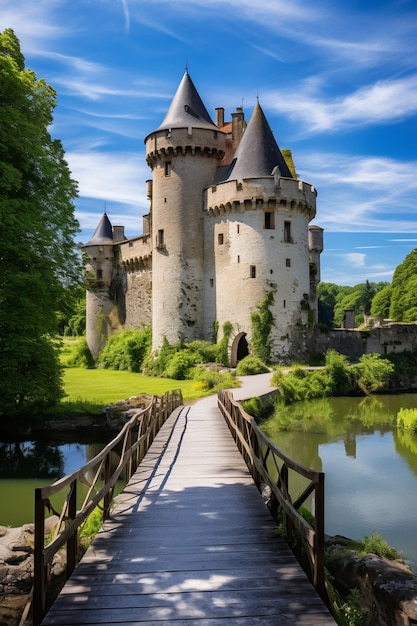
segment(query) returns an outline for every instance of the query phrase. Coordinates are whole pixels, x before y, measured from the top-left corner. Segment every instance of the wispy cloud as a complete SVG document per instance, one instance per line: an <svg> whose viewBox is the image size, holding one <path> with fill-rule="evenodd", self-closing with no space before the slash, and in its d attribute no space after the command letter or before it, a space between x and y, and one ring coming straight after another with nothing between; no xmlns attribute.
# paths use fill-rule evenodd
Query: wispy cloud
<svg viewBox="0 0 417 626"><path fill-rule="evenodd" d="M380 124L396 122L415 114L417 110L417 73L413 75L398 79L381 81L362 87L347 95L339 97L330 96L326 97L326 85L320 85L318 81L306 80L296 88L277 90L262 95L262 102L270 109L303 125L302 132L306 134L319 133L372 124Z"/></svg>

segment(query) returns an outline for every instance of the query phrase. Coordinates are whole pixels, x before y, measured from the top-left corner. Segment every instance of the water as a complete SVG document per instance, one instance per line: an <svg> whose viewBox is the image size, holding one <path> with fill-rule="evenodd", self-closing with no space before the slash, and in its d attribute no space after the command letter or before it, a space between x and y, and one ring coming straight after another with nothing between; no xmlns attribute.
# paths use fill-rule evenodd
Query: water
<svg viewBox="0 0 417 626"><path fill-rule="evenodd" d="M395 396L377 396L369 398L334 398L297 404L286 409L297 417L298 431L279 431L279 425L286 419L284 415L273 417L263 426L269 437L285 452L303 464L325 472L325 532L331 535L339 534L356 539L378 532L391 545L400 551L413 570L417 572L417 434L407 433L396 428L396 415L400 408L417 408L417 394L403 394Z"/></svg>
<svg viewBox="0 0 417 626"><path fill-rule="evenodd" d="M13 527L34 521L34 488L53 483L58 479L78 469L99 452L103 448L103 444L89 444L76 442L70 443L58 443L25 441L18 443L0 442L0 525Z"/></svg>

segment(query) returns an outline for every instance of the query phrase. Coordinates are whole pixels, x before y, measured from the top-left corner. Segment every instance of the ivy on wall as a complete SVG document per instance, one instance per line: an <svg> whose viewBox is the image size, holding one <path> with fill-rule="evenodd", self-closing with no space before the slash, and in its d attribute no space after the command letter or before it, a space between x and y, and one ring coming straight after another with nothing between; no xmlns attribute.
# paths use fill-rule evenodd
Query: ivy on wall
<svg viewBox="0 0 417 626"><path fill-rule="evenodd" d="M269 336L275 320L270 309L274 302L274 298L272 290L265 293L265 298L261 303L257 305L257 311L252 312L251 315L252 330L251 351L252 355L258 358L265 363L269 362L271 349L270 350Z"/></svg>

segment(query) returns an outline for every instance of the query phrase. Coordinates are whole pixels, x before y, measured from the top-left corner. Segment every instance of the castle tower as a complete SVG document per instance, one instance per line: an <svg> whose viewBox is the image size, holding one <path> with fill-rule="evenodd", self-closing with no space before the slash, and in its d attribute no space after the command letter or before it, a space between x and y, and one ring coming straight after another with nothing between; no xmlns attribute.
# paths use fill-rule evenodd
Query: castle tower
<svg viewBox="0 0 417 626"><path fill-rule="evenodd" d="M85 278L87 283L86 306L86 333L87 341L91 354L95 358L104 346L111 329L108 326L108 317L113 307L109 294L113 270L113 229L108 216L104 213L90 241L85 244L82 249L88 259L85 269Z"/></svg>
<svg viewBox="0 0 417 626"><path fill-rule="evenodd" d="M178 88L162 124L145 139L147 163L153 171L152 196L152 316L153 350L159 349L165 336L170 343L176 343L181 340L190 340L201 337L203 322L204 237L203 230L203 191L214 179L216 170L225 150L225 136L211 119L187 71Z"/></svg>
<svg viewBox="0 0 417 626"><path fill-rule="evenodd" d="M272 292L274 301L270 309L274 318L274 324L269 337L272 360L279 360L303 356L307 347L307 329L313 322L314 305L310 293L310 261L308 225L316 213L316 190L310 185L293 178L274 137L259 103L257 103L229 169L223 180L206 190L206 255L205 310L215 310L220 329L225 321L233 323L235 338L231 349L233 365L234 355L239 354L239 341L244 340L250 343L252 336L251 314L264 299L267 292ZM212 320L205 319L205 333L208 334ZM210 307L210 289L216 304Z"/></svg>

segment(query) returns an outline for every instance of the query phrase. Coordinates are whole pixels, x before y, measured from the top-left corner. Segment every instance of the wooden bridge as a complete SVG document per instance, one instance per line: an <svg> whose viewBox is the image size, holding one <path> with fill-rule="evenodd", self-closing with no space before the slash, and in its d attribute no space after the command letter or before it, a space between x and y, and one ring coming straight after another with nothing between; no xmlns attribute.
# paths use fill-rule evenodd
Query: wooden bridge
<svg viewBox="0 0 417 626"><path fill-rule="evenodd" d="M278 536L276 525L259 492L213 396L199 401L191 406L177 408L163 424L143 460L136 470L89 549L42 621L42 626L63 625L174 626L317 626L335 624L323 601L303 571L285 542Z"/></svg>

